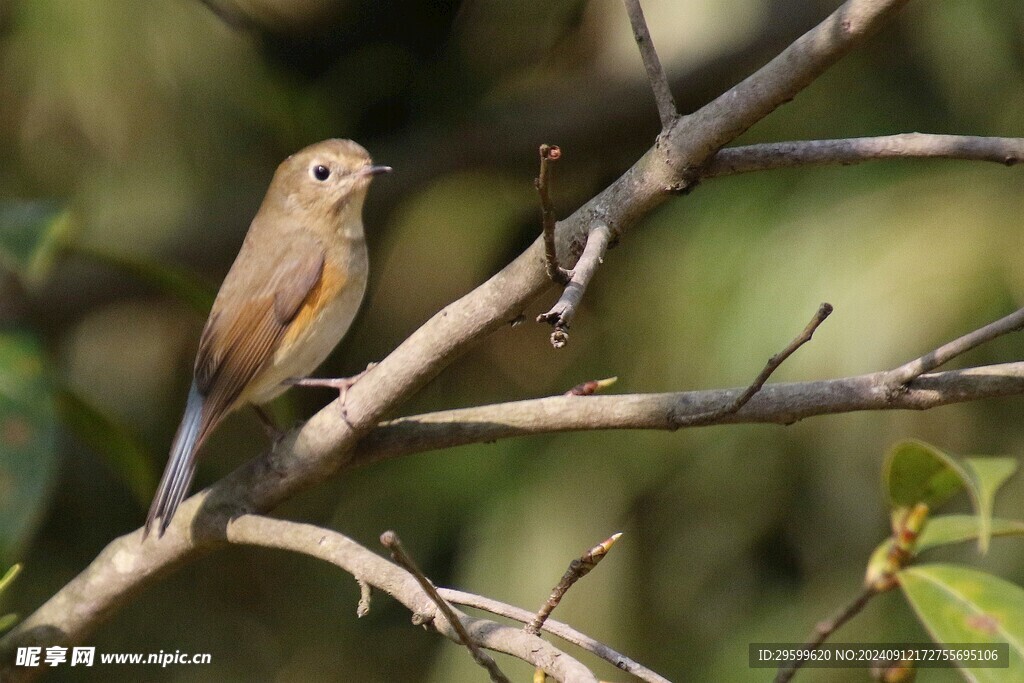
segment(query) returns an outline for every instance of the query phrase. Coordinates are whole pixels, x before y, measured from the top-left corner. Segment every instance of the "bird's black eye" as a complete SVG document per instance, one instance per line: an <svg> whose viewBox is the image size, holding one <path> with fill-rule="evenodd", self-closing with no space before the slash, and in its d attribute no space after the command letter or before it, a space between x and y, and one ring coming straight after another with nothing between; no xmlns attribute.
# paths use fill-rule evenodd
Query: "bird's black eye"
<svg viewBox="0 0 1024 683"><path fill-rule="evenodd" d="M316 165L313 169L313 174L315 178L319 181L326 181L330 177L331 171L329 168L323 165Z"/></svg>

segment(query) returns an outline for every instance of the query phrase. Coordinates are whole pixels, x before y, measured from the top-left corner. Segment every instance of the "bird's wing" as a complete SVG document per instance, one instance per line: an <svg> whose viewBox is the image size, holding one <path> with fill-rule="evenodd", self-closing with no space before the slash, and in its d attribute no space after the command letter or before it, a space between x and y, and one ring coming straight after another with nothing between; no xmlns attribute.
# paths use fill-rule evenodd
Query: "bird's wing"
<svg viewBox="0 0 1024 683"><path fill-rule="evenodd" d="M294 236L270 254L252 248L253 240L248 238L219 292L201 338L194 371L195 375L185 414L174 441L168 463L146 521L146 535L155 526L162 536L188 489L195 470L195 454L209 433L232 406L263 365L275 352L281 339L303 306L319 290L324 267L324 251L312 240Z"/></svg>
<svg viewBox="0 0 1024 683"><path fill-rule="evenodd" d="M293 244L264 262L272 273L268 278L251 260L249 271L229 272L201 337L195 365L196 387L205 400L211 415L228 410L264 364L275 352L279 342L305 301L316 288L323 274L325 257L322 248L308 241L300 245ZM236 263L248 255L244 247Z"/></svg>

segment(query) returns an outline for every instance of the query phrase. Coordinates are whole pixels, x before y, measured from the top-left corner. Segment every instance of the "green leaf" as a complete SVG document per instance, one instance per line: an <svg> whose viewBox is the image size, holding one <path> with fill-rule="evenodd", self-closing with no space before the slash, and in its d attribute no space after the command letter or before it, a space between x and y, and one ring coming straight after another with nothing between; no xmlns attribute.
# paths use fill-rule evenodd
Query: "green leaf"
<svg viewBox="0 0 1024 683"><path fill-rule="evenodd" d="M0 330L0 558L12 556L32 532L45 507L57 467L56 424L52 389L44 368L42 351L35 339L27 333Z"/></svg>
<svg viewBox="0 0 1024 683"><path fill-rule="evenodd" d="M995 493L1017 470L1017 460L1010 458L981 458L971 457L964 461L965 468L970 476L971 480L968 490L972 498L979 521L978 547L982 553L987 552L991 535L991 530Z"/></svg>
<svg viewBox="0 0 1024 683"><path fill-rule="evenodd" d="M119 271L147 284L168 295L180 300L205 316L212 306L216 293L214 289L201 281L197 276L185 270L171 267L150 260L140 259L81 246L69 248L68 252L99 264L111 269Z"/></svg>
<svg viewBox="0 0 1024 683"><path fill-rule="evenodd" d="M59 252L70 240L75 230L75 224L71 212L52 201L21 201L0 203L0 265L14 272L26 287L36 286L48 275Z"/></svg>
<svg viewBox="0 0 1024 683"><path fill-rule="evenodd" d="M56 392L57 409L61 420L87 447L102 457L109 468L122 480L138 502L144 507L148 505L156 486L156 475L151 465L158 460L141 440L126 427L110 417L69 389L63 388Z"/></svg>
<svg viewBox="0 0 1024 683"><path fill-rule="evenodd" d="M884 475L889 497L894 507L909 507L921 501L933 509L946 501L962 488L966 488L979 519L978 534L979 548L983 554L987 550L991 534L991 522L995 493L1016 470L1017 464L1013 458L968 458L961 460L929 444L914 440L908 440L896 444L887 456Z"/></svg>
<svg viewBox="0 0 1024 683"><path fill-rule="evenodd" d="M947 501L962 488L967 479L967 474L952 456L926 443L915 440L908 440L897 443L887 455L884 470L884 476L889 497L894 507L910 507L920 502L926 503L932 510Z"/></svg>
<svg viewBox="0 0 1024 683"><path fill-rule="evenodd" d="M916 552L919 553L932 548L965 542L979 538L982 532L979 517L974 515L943 515L930 519L916 543ZM1017 535L1024 536L1024 522L996 518L991 520L989 532L991 536L1012 536Z"/></svg>
<svg viewBox="0 0 1024 683"><path fill-rule="evenodd" d="M907 568L897 574L901 588L922 624L937 643L1009 643L1009 668L978 668L967 666L959 667L970 680L982 682L1002 682L1019 681L1024 667L1024 590L1010 582L986 573L954 565L930 564Z"/></svg>

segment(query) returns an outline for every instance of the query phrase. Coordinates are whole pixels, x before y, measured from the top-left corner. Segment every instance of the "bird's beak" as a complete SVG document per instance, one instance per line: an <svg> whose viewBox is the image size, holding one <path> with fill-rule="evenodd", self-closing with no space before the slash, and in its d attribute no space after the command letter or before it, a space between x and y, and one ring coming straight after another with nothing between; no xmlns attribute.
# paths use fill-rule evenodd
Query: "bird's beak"
<svg viewBox="0 0 1024 683"><path fill-rule="evenodd" d="M389 166L381 165L369 165L362 168L360 172L361 175L374 176L392 172L393 169Z"/></svg>

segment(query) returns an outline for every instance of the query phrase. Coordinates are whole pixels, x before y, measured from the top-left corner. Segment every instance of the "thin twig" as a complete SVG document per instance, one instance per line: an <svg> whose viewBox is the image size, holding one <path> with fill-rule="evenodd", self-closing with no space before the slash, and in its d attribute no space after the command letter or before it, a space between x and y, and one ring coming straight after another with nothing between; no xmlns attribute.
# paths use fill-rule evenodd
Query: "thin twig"
<svg viewBox="0 0 1024 683"><path fill-rule="evenodd" d="M564 285L568 283L571 276L570 272L559 265L556 248L555 231L557 221L550 196L551 168L553 163L561 158L561 149L555 145L542 144L539 148L540 166L538 175L534 182L539 198L541 207L542 231L545 250L545 266L549 278L558 285Z"/></svg>
<svg viewBox="0 0 1024 683"><path fill-rule="evenodd" d="M590 281L604 257L612 236L611 229L605 223L598 223L589 233L585 247L560 298L549 311L538 316L537 321L550 323L554 328L551 337L551 343L556 349L564 347L568 340L568 330Z"/></svg>
<svg viewBox="0 0 1024 683"><path fill-rule="evenodd" d="M679 116L675 102L664 70L650 35L648 27L639 0L624 0L625 7L630 19L634 37L640 52L641 56L656 102L663 130L667 130Z"/></svg>
<svg viewBox="0 0 1024 683"><path fill-rule="evenodd" d="M631 674L648 683L670 683L667 679L639 663L564 623L553 619L547 619L542 626L543 631L552 634L589 652L612 664L621 670ZM439 592L451 603L478 609L528 624L535 615L527 610L501 602L485 596L447 588L438 588Z"/></svg>
<svg viewBox="0 0 1024 683"><path fill-rule="evenodd" d="M612 377L608 378L595 380L590 380L579 384L564 393L563 396L590 396L613 385L617 381L618 377Z"/></svg>
<svg viewBox="0 0 1024 683"><path fill-rule="evenodd" d="M523 627L526 632L534 635L538 635L549 615L556 608L567 591L574 583L587 574L601 561L622 534L616 533L601 543L595 546L570 563L568 568L548 598L531 621Z"/></svg>
<svg viewBox="0 0 1024 683"><path fill-rule="evenodd" d="M424 590L456 631L463 645L467 647L475 661L481 666L487 670L492 681L496 683L510 683L509 679L501 672L496 663L489 655L481 650L475 641L466 630L459 617L448 603L438 592L431 581L425 576L405 550L397 534L390 530L383 533L380 538L381 543L390 550L393 560L413 575Z"/></svg>
<svg viewBox="0 0 1024 683"><path fill-rule="evenodd" d="M834 310L831 304L823 302L812 318L801 332L782 350L771 357L765 366L749 387L728 406L723 414L734 413L743 407L764 385L777 368L784 362L797 350L812 339L814 333Z"/></svg>
<svg viewBox="0 0 1024 683"><path fill-rule="evenodd" d="M1009 333L1024 330L1024 307L1011 314L947 343L928 353L889 372L889 381L892 387L903 387L910 381L987 342Z"/></svg>
<svg viewBox="0 0 1024 683"><path fill-rule="evenodd" d="M888 552L879 560L873 555L868 567L861 592L845 607L832 618L818 623L808 640L798 649L809 652L818 649L835 631L861 611L874 596L892 589L896 586L898 573L913 559L916 543L929 517L929 506L924 503L918 503L894 518ZM808 659L800 658L780 667L774 683L787 683Z"/></svg>
<svg viewBox="0 0 1024 683"><path fill-rule="evenodd" d="M818 623L806 643L799 648L802 650L813 650L819 647L840 627L863 610L869 601L879 593L875 588L868 586L863 589L847 606L830 619ZM788 683L806 660L798 659L785 666L780 668L773 683Z"/></svg>
<svg viewBox="0 0 1024 683"><path fill-rule="evenodd" d="M833 311L832 305L826 302L821 304L819 308L800 334L778 353L772 356L753 382L740 394L720 408L687 418L680 426L690 426L717 421L725 416L737 413L746 404L758 393L777 368L784 362L798 349L811 340L815 331Z"/></svg>
<svg viewBox="0 0 1024 683"><path fill-rule="evenodd" d="M372 596L371 587L367 581L357 578L357 582L360 589L360 598L357 605L357 617L360 618L367 616L370 612Z"/></svg>
<svg viewBox="0 0 1024 683"><path fill-rule="evenodd" d="M700 173L701 178L711 178L752 172L795 167L829 165L850 165L873 160L911 158L928 158L994 162L1008 167L1024 161L1024 138L1015 138L905 133L897 135L827 140L793 141L759 144L722 149L707 161Z"/></svg>

